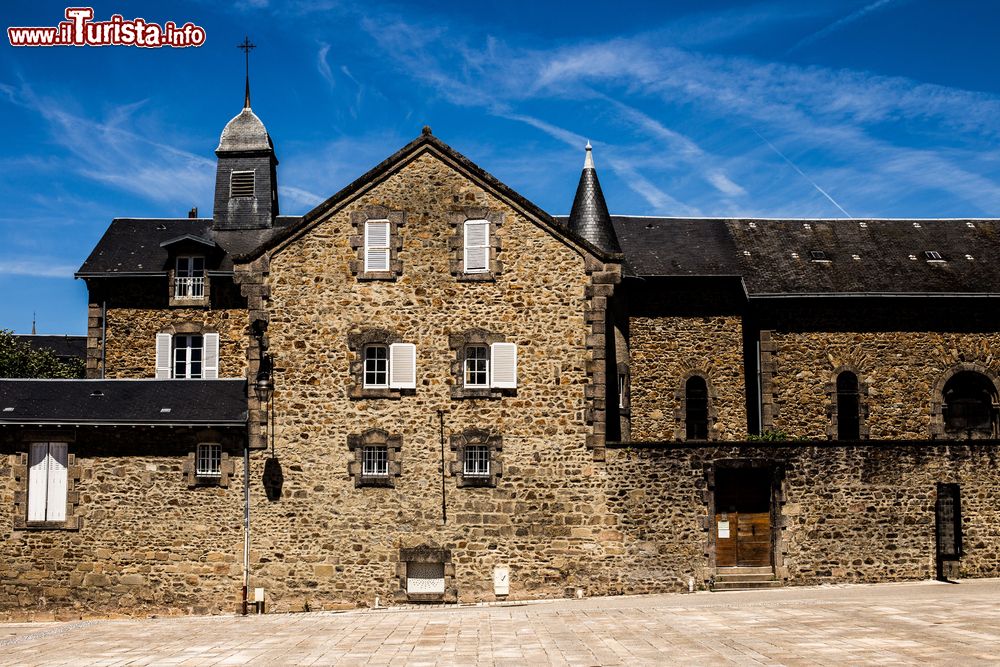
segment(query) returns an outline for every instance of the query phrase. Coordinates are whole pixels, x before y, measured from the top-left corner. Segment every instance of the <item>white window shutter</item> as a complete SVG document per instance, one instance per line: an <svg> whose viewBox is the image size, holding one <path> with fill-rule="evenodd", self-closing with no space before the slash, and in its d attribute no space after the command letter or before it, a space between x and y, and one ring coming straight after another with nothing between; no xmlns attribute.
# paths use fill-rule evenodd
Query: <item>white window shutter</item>
<svg viewBox="0 0 1000 667"><path fill-rule="evenodd" d="M517 387L517 345L513 343L492 343L491 348L491 387L504 389Z"/></svg>
<svg viewBox="0 0 1000 667"><path fill-rule="evenodd" d="M202 377L205 379L218 379L219 355L219 345L220 337L218 333L206 333L203 337L204 350L203 365L203 372Z"/></svg>
<svg viewBox="0 0 1000 667"><path fill-rule="evenodd" d="M46 521L65 521L66 517L67 489L67 474L68 447L67 443L50 443L48 459L48 489L46 507Z"/></svg>
<svg viewBox="0 0 1000 667"><path fill-rule="evenodd" d="M389 387L397 389L414 389L416 385L415 356L415 345L408 343L395 343L390 345L389 354Z"/></svg>
<svg viewBox="0 0 1000 667"><path fill-rule="evenodd" d="M466 221L464 228L464 272L483 272L488 271L490 250L489 243L489 221Z"/></svg>
<svg viewBox="0 0 1000 667"><path fill-rule="evenodd" d="M46 517L46 502L48 478L48 443L31 443L29 457L28 486L28 521L44 521Z"/></svg>
<svg viewBox="0 0 1000 667"><path fill-rule="evenodd" d="M386 221L367 221L365 225L365 271L388 271L390 255L389 249L390 223Z"/></svg>
<svg viewBox="0 0 1000 667"><path fill-rule="evenodd" d="M156 372L155 377L158 379L169 379L171 376L171 352L172 336L167 333L161 333L156 335Z"/></svg>

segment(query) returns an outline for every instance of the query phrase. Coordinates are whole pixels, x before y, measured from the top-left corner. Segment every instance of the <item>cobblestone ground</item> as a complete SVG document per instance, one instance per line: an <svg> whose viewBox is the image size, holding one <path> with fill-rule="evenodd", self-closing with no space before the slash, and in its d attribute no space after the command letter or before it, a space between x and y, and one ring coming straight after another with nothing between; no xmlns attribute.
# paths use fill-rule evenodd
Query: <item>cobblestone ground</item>
<svg viewBox="0 0 1000 667"><path fill-rule="evenodd" d="M638 596L467 607L402 609L246 617L199 617L0 625L0 660L4 664L111 665L283 665L520 665L771 664L804 665L951 663L957 665L1000 663L1000 580L980 580L951 584L933 582L863 586L792 588L767 591Z"/></svg>

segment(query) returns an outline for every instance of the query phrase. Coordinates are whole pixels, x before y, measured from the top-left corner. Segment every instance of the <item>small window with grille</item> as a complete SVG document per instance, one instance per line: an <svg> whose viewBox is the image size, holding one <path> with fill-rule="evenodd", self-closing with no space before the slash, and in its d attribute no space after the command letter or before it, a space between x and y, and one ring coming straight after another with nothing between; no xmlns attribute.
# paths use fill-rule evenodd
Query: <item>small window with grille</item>
<svg viewBox="0 0 1000 667"><path fill-rule="evenodd" d="M463 472L463 476L468 477L476 477L487 478L490 474L490 454L489 447L484 445L467 445L464 450Z"/></svg>
<svg viewBox="0 0 1000 667"><path fill-rule="evenodd" d="M490 383L489 378L489 348L484 345L476 345L467 347L465 352L464 373L464 383L466 387L489 387Z"/></svg>
<svg viewBox="0 0 1000 667"><path fill-rule="evenodd" d="M220 444L212 443L202 443L197 446L196 463L196 476L200 478L216 478L221 477L221 448Z"/></svg>
<svg viewBox="0 0 1000 667"><path fill-rule="evenodd" d="M231 174L231 190L230 194L231 198L248 197L253 197L255 193L255 171L233 171Z"/></svg>
<svg viewBox="0 0 1000 667"><path fill-rule="evenodd" d="M389 476L388 455L388 450L387 446L379 446L364 446L362 452L362 476L370 478L385 478Z"/></svg>

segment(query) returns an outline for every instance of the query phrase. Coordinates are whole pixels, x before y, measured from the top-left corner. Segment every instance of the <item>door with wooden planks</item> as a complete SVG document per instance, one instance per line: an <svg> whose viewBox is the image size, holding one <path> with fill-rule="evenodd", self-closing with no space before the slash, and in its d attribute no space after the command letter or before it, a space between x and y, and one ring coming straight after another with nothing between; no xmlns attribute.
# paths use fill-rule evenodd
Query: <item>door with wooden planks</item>
<svg viewBox="0 0 1000 667"><path fill-rule="evenodd" d="M771 470L764 468L721 468L716 470L715 513L716 567L768 567L772 565L771 494Z"/></svg>

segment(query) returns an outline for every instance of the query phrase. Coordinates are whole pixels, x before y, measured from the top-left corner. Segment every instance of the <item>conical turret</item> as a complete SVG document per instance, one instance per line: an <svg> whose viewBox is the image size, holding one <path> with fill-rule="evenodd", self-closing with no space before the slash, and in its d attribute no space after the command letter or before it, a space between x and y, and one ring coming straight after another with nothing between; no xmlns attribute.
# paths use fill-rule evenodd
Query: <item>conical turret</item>
<svg viewBox="0 0 1000 667"><path fill-rule="evenodd" d="M591 143L587 142L585 162L574 200L568 223L570 230L605 251L619 254L621 251L607 207L594 165Z"/></svg>

